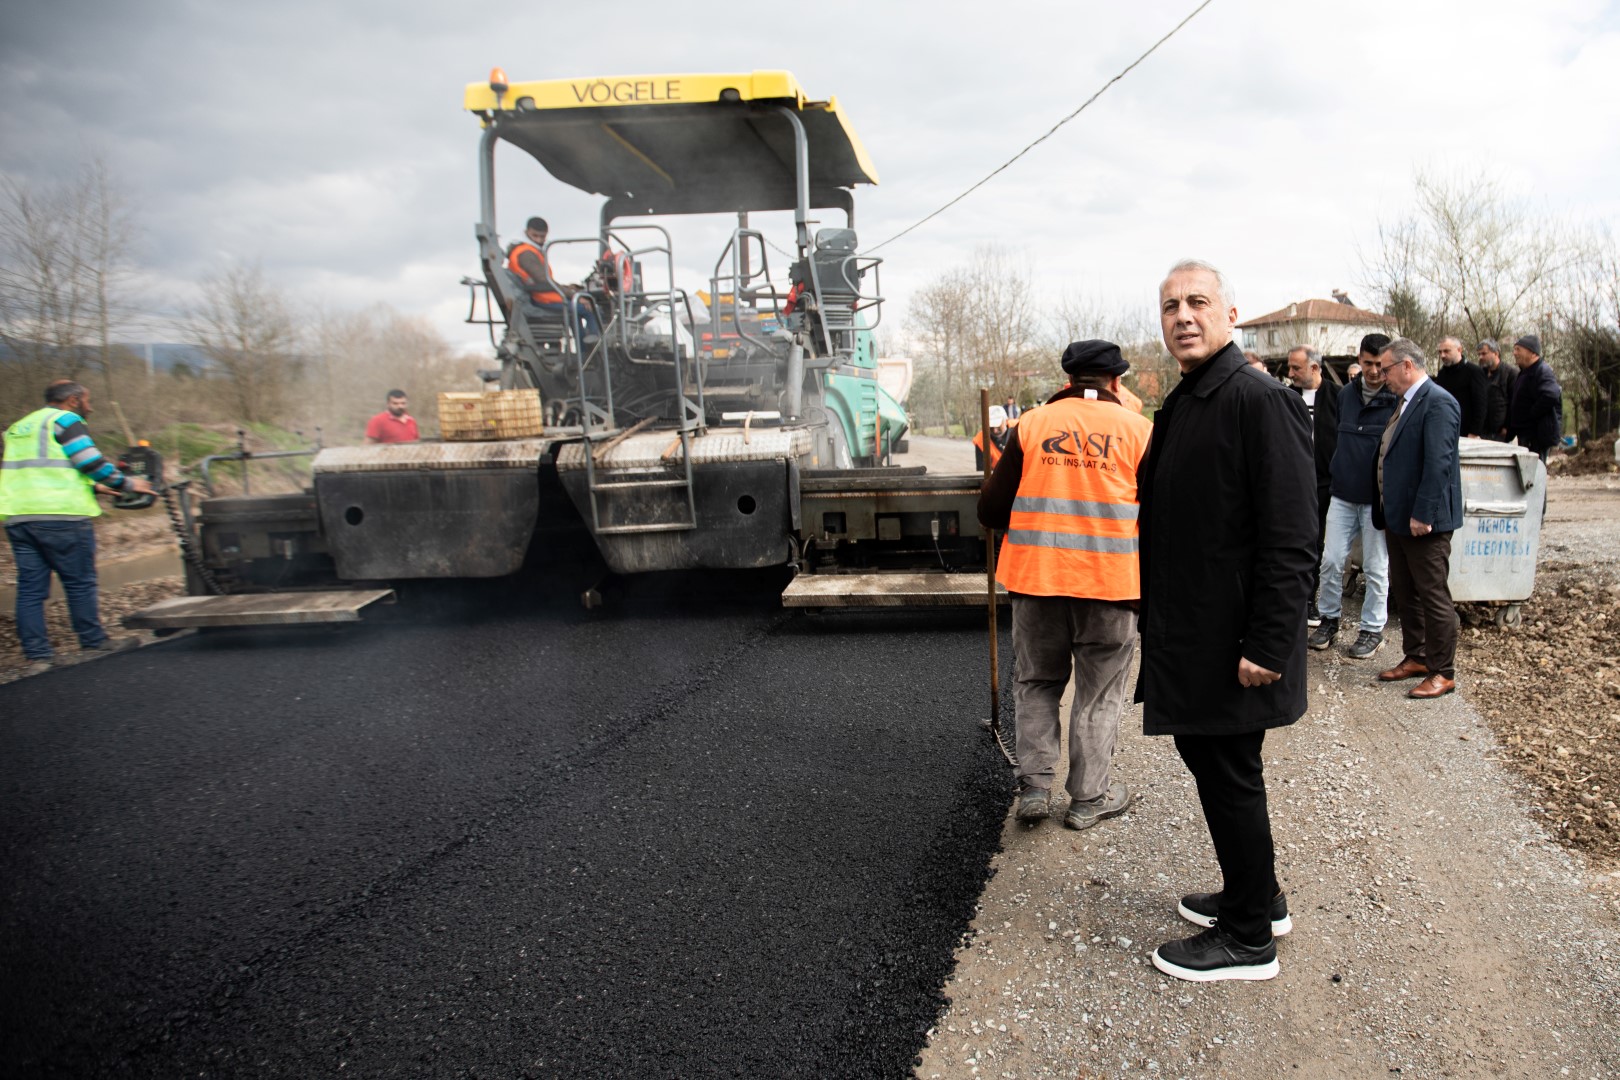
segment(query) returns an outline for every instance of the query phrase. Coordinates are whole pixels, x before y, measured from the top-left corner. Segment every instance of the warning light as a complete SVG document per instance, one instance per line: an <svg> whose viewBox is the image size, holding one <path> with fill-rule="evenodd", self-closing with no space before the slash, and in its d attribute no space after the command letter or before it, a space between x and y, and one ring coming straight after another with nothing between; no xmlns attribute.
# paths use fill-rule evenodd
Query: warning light
<svg viewBox="0 0 1620 1080"><path fill-rule="evenodd" d="M508 78L503 68L495 67L490 71L489 84L492 91L499 96L504 94L509 88Z"/></svg>
<svg viewBox="0 0 1620 1080"><path fill-rule="evenodd" d="M136 445L142 447L150 447L151 444L149 440L145 439L138 439Z"/></svg>

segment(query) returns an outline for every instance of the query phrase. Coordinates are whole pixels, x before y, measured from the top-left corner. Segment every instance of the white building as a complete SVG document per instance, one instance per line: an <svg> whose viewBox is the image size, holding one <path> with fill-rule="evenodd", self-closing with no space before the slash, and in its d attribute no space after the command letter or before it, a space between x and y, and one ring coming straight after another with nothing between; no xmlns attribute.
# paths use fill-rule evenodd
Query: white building
<svg viewBox="0 0 1620 1080"><path fill-rule="evenodd" d="M1361 339L1369 333L1381 333L1394 338L1398 333L1397 319L1355 307L1344 292L1335 289L1332 300L1312 299L1295 302L1282 309L1238 324L1244 350L1258 353L1275 370L1281 366L1290 350L1305 344L1317 350L1325 359L1339 362L1334 365L1340 373L1357 356Z"/></svg>

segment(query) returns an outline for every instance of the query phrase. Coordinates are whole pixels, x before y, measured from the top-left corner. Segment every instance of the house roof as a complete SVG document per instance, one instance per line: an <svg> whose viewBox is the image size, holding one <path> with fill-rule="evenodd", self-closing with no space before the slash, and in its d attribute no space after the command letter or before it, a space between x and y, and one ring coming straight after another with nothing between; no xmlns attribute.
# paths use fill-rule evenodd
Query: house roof
<svg viewBox="0 0 1620 1080"><path fill-rule="evenodd" d="M1393 317L1362 309L1333 300L1311 299L1297 302L1286 307L1259 317L1239 323L1238 328L1252 328L1306 321L1395 326L1398 321Z"/></svg>

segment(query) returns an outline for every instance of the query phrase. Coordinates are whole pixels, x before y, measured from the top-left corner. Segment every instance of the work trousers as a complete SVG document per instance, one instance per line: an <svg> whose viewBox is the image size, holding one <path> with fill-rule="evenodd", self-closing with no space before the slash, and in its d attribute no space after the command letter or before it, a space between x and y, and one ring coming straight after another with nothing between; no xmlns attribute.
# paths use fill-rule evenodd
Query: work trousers
<svg viewBox="0 0 1620 1080"><path fill-rule="evenodd" d="M1454 678L1454 661L1459 631L1459 619L1447 585L1452 532L1434 532L1422 537L1401 535L1392 530L1386 534L1389 553L1391 598L1400 617L1404 658L1424 664L1430 672Z"/></svg>
<svg viewBox="0 0 1620 1080"><path fill-rule="evenodd" d="M5 524L5 529L13 551L17 572L16 613L17 631L25 657L31 660L50 660L54 654L46 632L44 610L53 571L60 578L69 609L72 627L82 647L95 648L108 639L99 619L97 581L95 564L96 536L90 518L70 520L47 520Z"/></svg>
<svg viewBox="0 0 1620 1080"><path fill-rule="evenodd" d="M577 296L572 299L578 317L581 337L600 336L601 332L600 324L594 307ZM549 312L566 313L567 308L564 302L536 302L535 307Z"/></svg>
<svg viewBox="0 0 1620 1080"><path fill-rule="evenodd" d="M1194 778L1223 879L1217 920L1239 941L1257 946L1271 940L1269 905L1280 888L1275 875L1274 852L1263 772L1262 748L1265 731L1225 735L1175 735L1175 747Z"/></svg>
<svg viewBox="0 0 1620 1080"><path fill-rule="evenodd" d="M1354 504L1333 496L1329 504L1320 570L1321 578L1318 606L1324 620L1341 618L1344 574L1357 536L1361 541L1363 579L1365 590L1360 617L1360 630L1381 634L1387 621L1387 597L1389 585L1389 558L1383 531L1374 528L1371 504Z"/></svg>
<svg viewBox="0 0 1620 1080"><path fill-rule="evenodd" d="M1069 720L1069 767L1065 788L1072 800L1085 801L1105 796L1110 782L1111 762L1127 692L1127 677L1137 638L1137 613L1125 604L1099 600L1012 594L1016 728L1019 785L1050 790L1061 743L1060 700L1073 675L1074 691Z"/></svg>

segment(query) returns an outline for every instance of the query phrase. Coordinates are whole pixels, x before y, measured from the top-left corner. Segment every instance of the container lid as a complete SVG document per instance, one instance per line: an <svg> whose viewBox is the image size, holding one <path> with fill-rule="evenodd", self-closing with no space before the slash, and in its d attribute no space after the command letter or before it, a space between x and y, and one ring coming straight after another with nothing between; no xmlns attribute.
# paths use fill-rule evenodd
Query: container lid
<svg viewBox="0 0 1620 1080"><path fill-rule="evenodd" d="M1464 437L1459 440L1459 456L1464 461L1478 461L1495 460L1506 463L1523 456L1537 457L1532 450L1515 444L1504 443L1473 437Z"/></svg>

